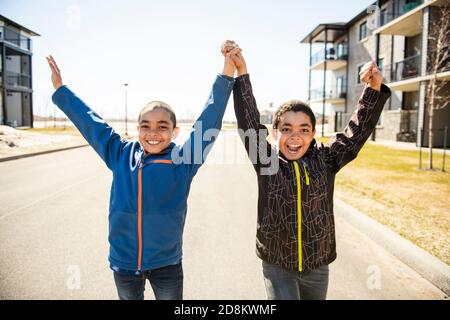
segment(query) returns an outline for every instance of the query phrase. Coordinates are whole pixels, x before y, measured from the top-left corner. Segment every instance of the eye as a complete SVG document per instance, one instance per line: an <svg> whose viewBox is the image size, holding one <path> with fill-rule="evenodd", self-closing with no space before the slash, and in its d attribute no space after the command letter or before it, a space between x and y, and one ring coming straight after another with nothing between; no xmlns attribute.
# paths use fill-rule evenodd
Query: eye
<svg viewBox="0 0 450 320"><path fill-rule="evenodd" d="M160 126L159 129L164 130L168 129L167 128L166 126Z"/></svg>
<svg viewBox="0 0 450 320"><path fill-rule="evenodd" d="M142 125L140 126L142 130L143 128L144 130L149 128L148 125Z"/></svg>
<svg viewBox="0 0 450 320"><path fill-rule="evenodd" d="M305 128L301 130L303 131L301 132L305 133L309 133L311 131L307 128Z"/></svg>
<svg viewBox="0 0 450 320"><path fill-rule="evenodd" d="M290 132L290 129L288 128L282 128L281 131L282 133L286 133Z"/></svg>

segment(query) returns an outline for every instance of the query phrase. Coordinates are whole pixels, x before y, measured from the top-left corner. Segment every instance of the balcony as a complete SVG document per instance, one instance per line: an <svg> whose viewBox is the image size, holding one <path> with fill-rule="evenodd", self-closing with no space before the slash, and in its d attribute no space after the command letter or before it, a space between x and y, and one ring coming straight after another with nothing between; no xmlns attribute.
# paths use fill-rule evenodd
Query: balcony
<svg viewBox="0 0 450 320"><path fill-rule="evenodd" d="M0 28L0 41L3 41L13 45L27 51L31 51L31 39L22 35L16 31L10 28L3 26L1 27Z"/></svg>
<svg viewBox="0 0 450 320"><path fill-rule="evenodd" d="M374 31L374 34L389 35L398 35L410 37L414 36L422 32L422 14L424 8L428 6L439 6L444 5L447 0L432 0L426 1L422 0L419 0L406 4L402 7L397 9L397 12L393 13L381 13L380 18L380 27Z"/></svg>
<svg viewBox="0 0 450 320"><path fill-rule="evenodd" d="M421 73L421 54L417 54L419 55L412 56L402 61L395 63L392 72L392 82L401 81L408 79L419 76Z"/></svg>
<svg viewBox="0 0 450 320"><path fill-rule="evenodd" d="M324 88L320 88L314 89L310 91L310 96L309 103L322 103L325 97L325 103L332 104L345 104L346 98L346 88L343 86L327 86L324 93Z"/></svg>
<svg viewBox="0 0 450 320"><path fill-rule="evenodd" d="M389 83L389 87L394 90L399 91L410 92L419 90L420 78L422 74L421 69L421 62L422 58L421 53L407 58L404 60L393 64L392 69L390 73L390 79L386 77L386 78Z"/></svg>
<svg viewBox="0 0 450 320"><path fill-rule="evenodd" d="M345 43L345 45L338 45L337 48L328 48L325 52L325 49L321 50L312 56L310 60L310 70L323 70L325 67L325 61L326 63L326 70L337 70L346 67L347 63L348 53L348 47Z"/></svg>
<svg viewBox="0 0 450 320"><path fill-rule="evenodd" d="M411 92L419 90L420 81L429 81L433 76L429 69L423 74L421 66L422 55L418 54L419 55L412 56L394 64L390 76L392 78L385 77L386 80L390 88L397 91ZM436 76L439 81L450 81L450 67L444 66Z"/></svg>
<svg viewBox="0 0 450 320"><path fill-rule="evenodd" d="M31 76L26 74L22 74L8 71L6 71L6 75L5 80L7 86L14 87L31 88ZM0 74L2 76L3 76L1 72Z"/></svg>

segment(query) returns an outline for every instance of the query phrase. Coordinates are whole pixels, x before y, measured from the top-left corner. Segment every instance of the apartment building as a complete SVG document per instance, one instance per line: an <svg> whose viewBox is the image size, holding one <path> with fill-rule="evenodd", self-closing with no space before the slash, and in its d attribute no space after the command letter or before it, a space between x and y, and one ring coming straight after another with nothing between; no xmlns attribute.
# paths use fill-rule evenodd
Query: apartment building
<svg viewBox="0 0 450 320"><path fill-rule="evenodd" d="M379 0L348 22L320 24L300 42L310 46L309 89L309 104L322 106L323 110L328 110L327 117L330 131L342 131L351 115L364 86L359 80L359 72L364 63L372 60L377 62L383 74L386 83L391 89L393 94L386 105L372 139L380 139L415 143L424 146L428 144L427 134L428 126L426 90L427 83L430 78L430 65L428 61L430 20L439 19L440 7L450 5L450 0ZM435 110L434 123L434 146L444 146L444 128L450 124L450 108ZM447 83L450 78L450 64L448 61L446 69L438 75L438 79ZM450 141L450 132L447 132L447 141ZM450 90L450 86L446 84L446 90Z"/></svg>
<svg viewBox="0 0 450 320"><path fill-rule="evenodd" d="M7 125L15 127L33 127L32 74L32 48L31 37L40 35L32 31L17 23L1 15L0 16L0 125Z"/></svg>

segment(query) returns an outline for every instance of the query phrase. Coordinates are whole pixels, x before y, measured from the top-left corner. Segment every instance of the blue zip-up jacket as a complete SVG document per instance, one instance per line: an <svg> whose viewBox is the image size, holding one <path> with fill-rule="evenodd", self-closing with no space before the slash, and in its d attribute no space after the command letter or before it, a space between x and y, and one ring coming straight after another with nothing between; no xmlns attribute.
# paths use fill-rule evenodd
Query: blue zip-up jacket
<svg viewBox="0 0 450 320"><path fill-rule="evenodd" d="M112 266L131 271L145 271L177 263L182 259L182 239L187 207L187 200L192 180L217 136L208 134L203 140L203 133L209 129L221 129L222 120L235 80L218 74L204 109L194 125L189 137L183 145L178 146L173 143L161 154L145 156L140 143L136 141L124 141L113 129L66 86L58 88L51 99L62 110L75 125L84 137L104 161L113 174L109 211L109 237L110 249L109 260Z"/></svg>

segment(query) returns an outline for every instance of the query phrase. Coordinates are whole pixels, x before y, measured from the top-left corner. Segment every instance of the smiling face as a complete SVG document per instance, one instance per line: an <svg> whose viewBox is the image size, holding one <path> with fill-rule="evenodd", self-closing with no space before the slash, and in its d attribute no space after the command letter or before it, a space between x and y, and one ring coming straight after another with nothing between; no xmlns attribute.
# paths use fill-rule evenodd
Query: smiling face
<svg viewBox="0 0 450 320"><path fill-rule="evenodd" d="M298 160L306 153L314 137L315 133L311 119L306 113L299 111L287 111L280 116L280 120L276 129L274 129L273 134L277 142L279 149L288 160Z"/></svg>
<svg viewBox="0 0 450 320"><path fill-rule="evenodd" d="M138 126L137 128L139 133L139 142L147 154L156 154L160 153L170 145L171 141L177 137L180 128L173 126L175 126L168 111L162 108L157 107L151 110L141 113Z"/></svg>

